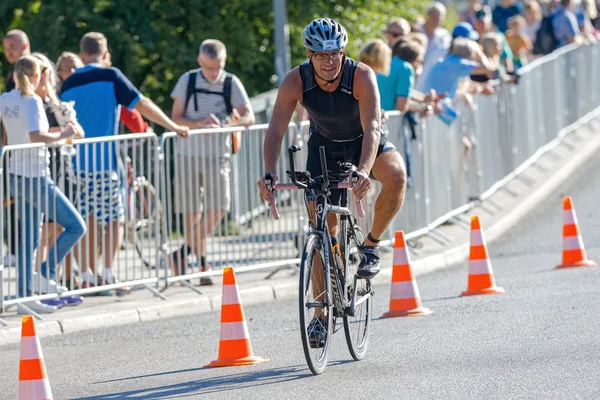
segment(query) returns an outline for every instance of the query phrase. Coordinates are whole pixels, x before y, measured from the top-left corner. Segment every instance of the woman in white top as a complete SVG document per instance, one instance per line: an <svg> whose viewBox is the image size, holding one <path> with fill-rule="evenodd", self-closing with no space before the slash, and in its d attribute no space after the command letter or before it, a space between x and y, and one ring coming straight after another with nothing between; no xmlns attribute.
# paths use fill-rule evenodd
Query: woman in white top
<svg viewBox="0 0 600 400"><path fill-rule="evenodd" d="M33 292L61 293L67 290L55 282L53 274L56 269L56 263L60 263L87 230L81 216L61 191L56 187L49 174L49 154L45 147L31 147L10 150L9 169L10 176L9 195L14 198L17 205L17 212L23 223L19 233L18 264L18 298L30 297ZM48 143L73 137L75 133L73 125L69 124L59 132L49 132L49 126L42 100L34 93L41 79L41 68L37 59L31 56L22 56L15 65L14 78L17 88L0 96L0 118L4 124L8 145L25 145L35 143ZM41 274L32 280L33 265L33 255L39 244L39 231L42 213L65 228L50 250L47 265L42 265ZM45 305L38 301L23 302L26 307L17 307L20 314L31 311L45 313L56 311L56 307Z"/></svg>

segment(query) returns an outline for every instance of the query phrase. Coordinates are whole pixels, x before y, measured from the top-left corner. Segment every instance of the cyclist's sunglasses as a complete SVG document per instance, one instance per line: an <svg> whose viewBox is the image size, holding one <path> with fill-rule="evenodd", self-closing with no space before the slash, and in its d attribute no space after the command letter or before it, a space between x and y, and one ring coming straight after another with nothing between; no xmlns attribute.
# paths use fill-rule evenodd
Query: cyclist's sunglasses
<svg viewBox="0 0 600 400"><path fill-rule="evenodd" d="M324 61L328 59L335 60L339 60L343 57L344 51L339 51L328 53L315 53L315 52L311 50L310 52L316 60L320 61Z"/></svg>

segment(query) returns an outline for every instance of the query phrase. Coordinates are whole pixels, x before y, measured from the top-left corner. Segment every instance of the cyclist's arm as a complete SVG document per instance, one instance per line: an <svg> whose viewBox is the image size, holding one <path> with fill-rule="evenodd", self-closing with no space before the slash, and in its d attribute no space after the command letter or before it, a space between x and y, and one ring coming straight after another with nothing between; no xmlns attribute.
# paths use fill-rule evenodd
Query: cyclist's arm
<svg viewBox="0 0 600 400"><path fill-rule="evenodd" d="M359 64L356 70L354 80L355 96L359 102L361 124L363 129L364 135L362 150L360 161L358 166L358 170L363 172L368 176L374 163L376 156L380 133L380 102L375 73L363 64Z"/></svg>
<svg viewBox="0 0 600 400"><path fill-rule="evenodd" d="M299 68L295 68L286 75L278 91L277 97L272 114L264 142L263 152L265 171L273 173L276 171L276 166L280 152L282 140L286 133L293 113L299 100L301 99L302 85Z"/></svg>

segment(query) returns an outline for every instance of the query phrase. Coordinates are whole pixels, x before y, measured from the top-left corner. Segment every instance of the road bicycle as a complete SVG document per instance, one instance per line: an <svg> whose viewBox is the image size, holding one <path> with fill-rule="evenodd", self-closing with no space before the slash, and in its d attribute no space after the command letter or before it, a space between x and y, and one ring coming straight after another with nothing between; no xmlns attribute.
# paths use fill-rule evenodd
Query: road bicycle
<svg viewBox="0 0 600 400"><path fill-rule="evenodd" d="M287 174L293 183L280 183L274 187L271 173L264 176L269 190L280 190L299 189L304 191L304 200L309 216L309 227L301 258L299 286L299 306L300 326L303 348L307 364L314 375L320 374L326 369L332 335L343 326L349 351L353 359L358 361L364 358L367 350L371 325L373 291L370 280L357 278L356 271L360 257L350 257L364 241L364 235L354 216L348 207L348 190L358 181L358 175L355 168L349 163L340 164L340 172L333 173L327 169L325 147L319 147L322 175L313 178L308 171L300 172L295 171L293 154L301 150L295 145L288 148L289 168ZM339 237L330 236L326 218L328 214L337 214L339 218ZM341 206L332 205L328 198L332 189L342 189ZM270 206L273 219L280 219L275 200ZM360 217L365 216L359 199L355 206ZM344 324L338 324L340 318Z"/></svg>

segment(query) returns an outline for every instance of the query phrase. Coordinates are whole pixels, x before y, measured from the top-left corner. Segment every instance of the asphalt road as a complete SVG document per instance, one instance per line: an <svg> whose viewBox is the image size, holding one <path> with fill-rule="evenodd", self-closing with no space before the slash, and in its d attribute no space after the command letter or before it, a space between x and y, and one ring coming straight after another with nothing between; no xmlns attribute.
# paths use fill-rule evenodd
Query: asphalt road
<svg viewBox="0 0 600 400"><path fill-rule="evenodd" d="M206 370L202 366L216 358L219 332L219 314L213 313L42 339L43 351L55 399L180 398L225 399L352 398L419 399L600 399L600 318L600 268L552 270L560 262L562 221L562 193L573 197L589 258L600 261L600 210L597 203L600 192L600 154L581 171L563 191L554 195L534 214L523 220L512 232L489 247L497 283L506 289L506 294L463 298L458 296L467 285L467 268L465 264L420 277L418 283L424 305L435 312L431 316L378 320L374 321L368 356L361 362L351 361L342 332L334 336L331 364L322 376L313 377L305 364L298 329L296 302L282 302L249 307L245 310L255 354L272 360L257 366ZM19 346L0 348L0 399L16 398ZM389 284L376 287L375 316L387 311Z"/></svg>

